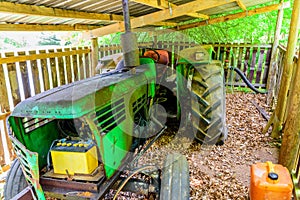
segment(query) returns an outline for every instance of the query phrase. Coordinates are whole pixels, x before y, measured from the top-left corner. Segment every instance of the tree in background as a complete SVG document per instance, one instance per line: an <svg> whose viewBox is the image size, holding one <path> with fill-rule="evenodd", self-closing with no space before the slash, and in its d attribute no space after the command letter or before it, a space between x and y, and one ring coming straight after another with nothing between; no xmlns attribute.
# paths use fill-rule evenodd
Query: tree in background
<svg viewBox="0 0 300 200"><path fill-rule="evenodd" d="M41 34L41 38L40 36L38 43L39 46L50 45L59 45L57 46L61 45L61 39L58 38L56 34L51 34L42 32Z"/></svg>

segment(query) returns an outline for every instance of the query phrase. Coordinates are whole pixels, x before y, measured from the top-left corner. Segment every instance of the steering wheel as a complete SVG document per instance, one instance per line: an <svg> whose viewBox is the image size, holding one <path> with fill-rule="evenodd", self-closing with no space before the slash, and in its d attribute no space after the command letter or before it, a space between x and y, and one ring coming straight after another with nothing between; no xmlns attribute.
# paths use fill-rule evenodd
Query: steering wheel
<svg viewBox="0 0 300 200"><path fill-rule="evenodd" d="M144 53L144 57L145 56L153 58L156 63L160 60L160 54L154 49L150 49L148 50ZM157 55L157 59L155 60L156 59L150 56L145 55L145 53L149 52L147 51L152 51Z"/></svg>

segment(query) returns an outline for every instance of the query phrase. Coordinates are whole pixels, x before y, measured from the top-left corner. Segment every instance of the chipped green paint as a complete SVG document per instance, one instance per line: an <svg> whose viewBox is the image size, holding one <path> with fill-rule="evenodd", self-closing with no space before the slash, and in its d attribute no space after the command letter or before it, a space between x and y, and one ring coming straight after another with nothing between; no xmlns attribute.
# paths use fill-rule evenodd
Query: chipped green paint
<svg viewBox="0 0 300 200"><path fill-rule="evenodd" d="M35 191L34 198L34 199L39 200L46 200L43 190L40 184L39 183L39 170L38 157L38 153L27 150L25 146L19 142L16 138L12 137L11 138L11 139L15 152L19 159L21 164L22 169L24 173L26 179L33 187Z"/></svg>

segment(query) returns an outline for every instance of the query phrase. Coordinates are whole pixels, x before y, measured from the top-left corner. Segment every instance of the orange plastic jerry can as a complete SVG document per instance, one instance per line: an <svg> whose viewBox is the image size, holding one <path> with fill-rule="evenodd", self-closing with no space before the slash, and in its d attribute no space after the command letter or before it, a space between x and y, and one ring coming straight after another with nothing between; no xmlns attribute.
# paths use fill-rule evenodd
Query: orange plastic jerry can
<svg viewBox="0 0 300 200"><path fill-rule="evenodd" d="M259 163L251 165L251 172L250 195L250 199L253 200L290 200L292 194L293 184L288 169L278 164L274 164L271 162L264 163Z"/></svg>

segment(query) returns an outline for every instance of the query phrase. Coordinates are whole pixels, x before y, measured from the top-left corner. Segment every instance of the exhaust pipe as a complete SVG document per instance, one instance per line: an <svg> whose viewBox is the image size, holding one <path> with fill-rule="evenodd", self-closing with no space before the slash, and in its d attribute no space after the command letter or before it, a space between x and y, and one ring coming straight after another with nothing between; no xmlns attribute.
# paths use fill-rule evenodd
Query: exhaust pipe
<svg viewBox="0 0 300 200"><path fill-rule="evenodd" d="M123 56L125 68L133 69L135 67L140 65L139 56L139 51L137 41L136 34L131 32L131 26L129 8L128 4L128 0L122 0L123 8L124 23L125 27L125 31L126 32L121 35L121 43L123 52Z"/></svg>

